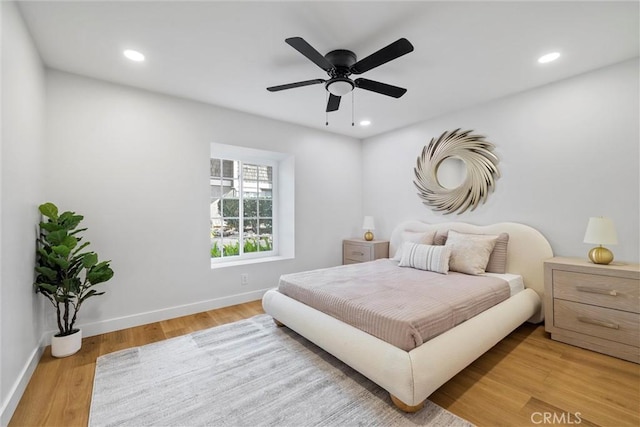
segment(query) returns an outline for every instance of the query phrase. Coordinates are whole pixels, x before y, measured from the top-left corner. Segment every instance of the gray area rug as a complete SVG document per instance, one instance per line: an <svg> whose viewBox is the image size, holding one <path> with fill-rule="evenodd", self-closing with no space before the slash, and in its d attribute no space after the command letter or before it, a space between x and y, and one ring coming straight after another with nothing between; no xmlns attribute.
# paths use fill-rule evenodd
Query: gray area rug
<svg viewBox="0 0 640 427"><path fill-rule="evenodd" d="M260 315L252 318L175 338L102 356L97 359L89 424L93 427L100 426L338 426L365 425L390 426L471 426L471 424L428 401L424 409L415 414L405 414L394 407L387 392L357 372L287 328L277 328L269 315Z"/></svg>

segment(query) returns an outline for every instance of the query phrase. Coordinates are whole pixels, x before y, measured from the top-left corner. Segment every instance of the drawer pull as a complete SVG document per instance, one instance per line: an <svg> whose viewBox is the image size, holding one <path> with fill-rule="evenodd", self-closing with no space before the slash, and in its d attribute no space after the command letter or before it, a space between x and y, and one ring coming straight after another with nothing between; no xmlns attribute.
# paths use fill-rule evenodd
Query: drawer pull
<svg viewBox="0 0 640 427"><path fill-rule="evenodd" d="M604 294L604 295L617 296L618 294L616 290L611 290L599 288L584 286L575 286L578 291L589 293Z"/></svg>
<svg viewBox="0 0 640 427"><path fill-rule="evenodd" d="M615 323L592 318L584 316L579 316L577 317L578 321L589 324L591 324L608 328L613 329L619 329L619 324Z"/></svg>
<svg viewBox="0 0 640 427"><path fill-rule="evenodd" d="M352 253L350 254L355 255L364 256L364 253L360 252L352 251Z"/></svg>

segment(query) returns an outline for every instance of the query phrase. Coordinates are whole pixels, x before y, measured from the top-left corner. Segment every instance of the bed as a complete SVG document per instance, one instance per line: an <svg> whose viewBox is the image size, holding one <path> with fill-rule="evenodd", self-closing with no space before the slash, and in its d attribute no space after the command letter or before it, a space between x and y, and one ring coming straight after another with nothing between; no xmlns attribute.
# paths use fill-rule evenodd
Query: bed
<svg viewBox="0 0 640 427"><path fill-rule="evenodd" d="M414 412L422 408L427 397L443 384L526 321L537 323L543 321L543 261L553 256L552 249L544 236L532 227L516 223L502 223L480 226L459 222L431 224L420 221L409 221L399 224L394 230L390 239L390 257L394 256L410 236L422 233L442 233L452 230L461 233L488 235L509 234L506 257L506 272L522 276L523 290L486 310L408 351L398 347L296 300L275 289L267 291L263 298L263 309L279 324L283 324L346 363L388 391L394 404L404 411Z"/></svg>

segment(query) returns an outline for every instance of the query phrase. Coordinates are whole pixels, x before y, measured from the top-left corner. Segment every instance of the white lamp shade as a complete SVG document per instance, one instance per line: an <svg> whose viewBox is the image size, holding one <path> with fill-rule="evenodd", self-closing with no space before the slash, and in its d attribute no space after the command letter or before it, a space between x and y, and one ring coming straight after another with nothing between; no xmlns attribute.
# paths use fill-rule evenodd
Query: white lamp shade
<svg viewBox="0 0 640 427"><path fill-rule="evenodd" d="M602 245L610 245L618 243L617 235L614 224L611 219L604 217L590 217L584 239L584 243L588 243Z"/></svg>
<svg viewBox="0 0 640 427"><path fill-rule="evenodd" d="M374 230L375 228L374 218L371 216L365 216L364 219L362 229L365 230Z"/></svg>
<svg viewBox="0 0 640 427"><path fill-rule="evenodd" d="M339 96L343 96L347 94L353 90L353 85L350 81L344 80L336 80L331 82L326 86L328 91L334 95Z"/></svg>

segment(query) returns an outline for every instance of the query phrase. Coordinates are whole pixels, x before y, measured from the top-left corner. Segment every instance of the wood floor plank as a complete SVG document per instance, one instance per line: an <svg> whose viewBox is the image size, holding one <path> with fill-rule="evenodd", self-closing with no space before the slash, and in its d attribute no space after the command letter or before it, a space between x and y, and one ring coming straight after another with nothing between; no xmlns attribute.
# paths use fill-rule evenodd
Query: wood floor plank
<svg viewBox="0 0 640 427"><path fill-rule="evenodd" d="M431 395L428 399L479 426L535 426L552 424L541 422L544 415L556 425L607 426L640 426L640 365L550 340L542 325L524 324ZM105 334L84 339L81 351L73 356L61 359L51 358L50 349L46 349L14 414L9 426L87 426L96 359L101 355L123 349L146 344L264 313L260 301L247 303ZM580 413L580 423L576 422L575 413Z"/></svg>

